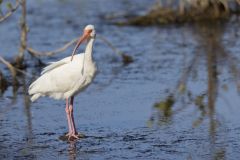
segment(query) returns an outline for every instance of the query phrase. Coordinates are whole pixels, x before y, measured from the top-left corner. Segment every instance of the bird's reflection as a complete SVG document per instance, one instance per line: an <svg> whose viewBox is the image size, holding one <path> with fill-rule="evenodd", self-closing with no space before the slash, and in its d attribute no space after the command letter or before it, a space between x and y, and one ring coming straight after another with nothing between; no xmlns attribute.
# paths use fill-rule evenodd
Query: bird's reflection
<svg viewBox="0 0 240 160"><path fill-rule="evenodd" d="M69 160L75 160L77 156L77 150L76 145L76 141L69 141L69 146L68 150Z"/></svg>

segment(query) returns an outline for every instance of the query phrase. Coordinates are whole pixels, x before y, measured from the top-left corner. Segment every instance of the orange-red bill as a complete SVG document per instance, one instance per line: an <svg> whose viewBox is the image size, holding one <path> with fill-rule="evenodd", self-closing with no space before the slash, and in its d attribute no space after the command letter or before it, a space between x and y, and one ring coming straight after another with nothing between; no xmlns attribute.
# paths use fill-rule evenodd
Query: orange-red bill
<svg viewBox="0 0 240 160"><path fill-rule="evenodd" d="M74 49L71 57L71 61L72 61L73 57L75 54L77 50L81 43L85 41L86 39L87 41L87 39L90 35L91 31L87 30L85 31L84 31L83 35L80 37L77 43L77 44Z"/></svg>

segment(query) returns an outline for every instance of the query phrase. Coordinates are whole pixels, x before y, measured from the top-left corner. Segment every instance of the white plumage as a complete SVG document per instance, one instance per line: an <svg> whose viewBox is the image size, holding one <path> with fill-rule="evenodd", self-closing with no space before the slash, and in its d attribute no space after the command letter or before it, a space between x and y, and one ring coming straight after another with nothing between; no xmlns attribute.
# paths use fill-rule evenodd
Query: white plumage
<svg viewBox="0 0 240 160"><path fill-rule="evenodd" d="M73 52L72 56L68 57L56 62L53 62L49 65L44 68L41 73L41 76L31 84L28 91L31 96L31 101L35 101L42 96L47 96L51 97L55 99L66 99L66 109L69 128L69 132L68 135L70 139L72 137L77 138L77 133L75 127L73 116L72 111L73 113L73 102L74 96L87 87L92 81L95 76L97 69L94 61L92 55L93 45L95 38L95 30L93 25L87 25L84 30L83 36L81 36ZM74 55L77 49L81 43L87 39L87 43L85 53L77 54L79 55ZM71 98L70 105L68 100Z"/></svg>
<svg viewBox="0 0 240 160"><path fill-rule="evenodd" d="M29 90L29 94L32 95L31 100L34 101L40 97L41 96L48 96L55 99L65 99L75 95L81 91L88 86L94 77L96 72L96 68L94 63L85 62L85 68L83 68L84 58L84 53L74 56L73 60L71 62L71 57L67 57L59 61L51 63L51 64L44 68L42 72L41 73L41 77L40 77L34 82L30 85Z"/></svg>

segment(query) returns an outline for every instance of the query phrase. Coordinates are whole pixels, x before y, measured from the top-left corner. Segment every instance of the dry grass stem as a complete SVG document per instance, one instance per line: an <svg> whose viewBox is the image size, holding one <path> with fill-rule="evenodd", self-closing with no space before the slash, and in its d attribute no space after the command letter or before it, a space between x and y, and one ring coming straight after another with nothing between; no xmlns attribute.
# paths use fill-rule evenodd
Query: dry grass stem
<svg viewBox="0 0 240 160"><path fill-rule="evenodd" d="M12 9L7 13L3 16L0 17L0 24L2 22L11 16L18 8L20 4L19 0L16 0L16 3Z"/></svg>
<svg viewBox="0 0 240 160"><path fill-rule="evenodd" d="M15 77L16 77L17 73L18 72L27 76L31 76L31 75L24 71L15 67L9 62L2 57L0 55L0 62L4 64L10 71L12 76Z"/></svg>
<svg viewBox="0 0 240 160"><path fill-rule="evenodd" d="M45 56L52 56L56 54L60 53L64 51L73 44L77 42L78 38L76 38L67 43L62 47L52 51L45 52L41 52L37 51L30 47L27 47L27 51L32 55L36 57Z"/></svg>

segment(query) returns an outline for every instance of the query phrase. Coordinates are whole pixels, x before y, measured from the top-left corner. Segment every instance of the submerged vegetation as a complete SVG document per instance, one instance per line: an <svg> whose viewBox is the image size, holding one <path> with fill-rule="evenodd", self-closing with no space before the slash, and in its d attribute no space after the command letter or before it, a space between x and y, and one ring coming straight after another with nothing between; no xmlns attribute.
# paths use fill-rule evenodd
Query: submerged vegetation
<svg viewBox="0 0 240 160"><path fill-rule="evenodd" d="M218 118L216 114L217 103L217 99L219 96L223 96L223 92L227 92L229 87L227 82L223 81L221 74L227 74L223 71L228 71L227 73L231 80L235 85L236 91L239 92L240 80L240 67L239 63L240 61L239 57L224 48L221 40L225 29L224 23L212 23L205 24L207 23L199 23L194 26L194 36L200 46L195 52L192 59L186 64L184 64L181 73L181 75L175 88L170 91L166 92L167 95L165 99L160 100L159 102L155 103L153 107L156 110L149 120L151 124L157 123L158 124L164 124L170 120L176 114L186 109L191 106L198 112L198 116L193 122L193 126L197 126L205 121L209 121L209 125L210 133L215 133L216 125L218 122ZM197 90L193 89L195 85L196 86L201 82L201 89ZM227 107L231 107L227 99L222 99ZM202 66L204 62L205 66ZM202 68L205 68L204 72Z"/></svg>
<svg viewBox="0 0 240 160"><path fill-rule="evenodd" d="M175 1L177 0L166 1L160 0L151 10L144 15L142 15L130 18L123 21L114 21L115 24L120 25L138 25L142 26L151 25L157 25L177 23L193 22L198 21L221 20L225 20L229 18L233 14L240 14L240 0L181 0Z"/></svg>
<svg viewBox="0 0 240 160"><path fill-rule="evenodd" d="M215 133L216 125L218 121L215 110L219 94L221 89L226 91L228 87L227 83L222 84L220 80L220 76L224 69L229 71L229 76L234 81L236 89L239 93L240 83L240 69L239 65L240 59L232 53L226 50L222 41L226 23L234 16L238 19L240 12L240 0L168 0L170 1L159 0L151 9L143 14L136 16L124 15L124 17L108 17L109 20L115 24L120 26L129 25L139 26L160 25L182 24L189 23L194 30L193 38L196 39L200 49L197 49L194 54L188 65L183 68L178 83L174 89L166 91L166 97L157 102L153 105L153 113L149 120L150 125L156 124L160 125L169 123L174 115L191 106L197 110L199 116L193 121L193 126L197 126L207 120L209 121L209 127L210 133ZM203 87L205 91L197 91L191 88L200 82L197 78L204 78L198 73L203 66L199 67L202 58L204 61L207 75L204 77L207 85ZM189 84L193 76L197 82ZM228 107L229 103L224 100Z"/></svg>

